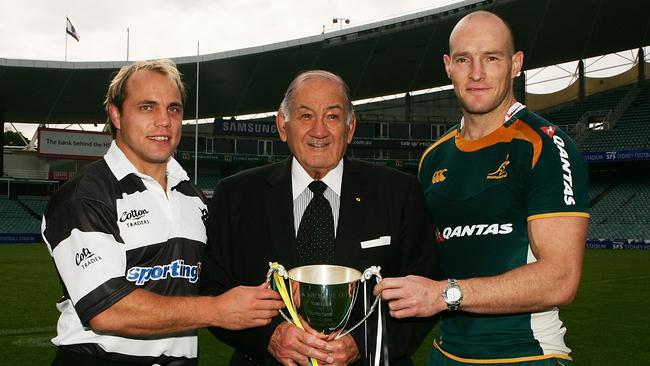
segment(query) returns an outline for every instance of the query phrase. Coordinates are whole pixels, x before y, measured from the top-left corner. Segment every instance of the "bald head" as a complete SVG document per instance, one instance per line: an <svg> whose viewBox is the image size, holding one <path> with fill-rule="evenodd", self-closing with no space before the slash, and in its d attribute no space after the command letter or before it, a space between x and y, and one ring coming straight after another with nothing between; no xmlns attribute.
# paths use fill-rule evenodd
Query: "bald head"
<svg viewBox="0 0 650 366"><path fill-rule="evenodd" d="M508 23L500 17L493 13L481 10L468 14L460 20L452 30L449 40L449 54L453 54L455 48L462 39L465 34L475 32L488 33L494 37L505 43L506 51L511 56L515 51L515 47L513 33Z"/></svg>

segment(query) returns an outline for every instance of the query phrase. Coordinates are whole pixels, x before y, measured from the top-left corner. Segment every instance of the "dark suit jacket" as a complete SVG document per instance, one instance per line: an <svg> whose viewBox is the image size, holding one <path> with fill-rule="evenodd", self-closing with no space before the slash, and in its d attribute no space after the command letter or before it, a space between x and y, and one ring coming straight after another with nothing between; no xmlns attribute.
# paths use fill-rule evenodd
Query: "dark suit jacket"
<svg viewBox="0 0 650 366"><path fill-rule="evenodd" d="M220 294L238 285L258 285L264 283L269 261L277 261L288 270L297 266L291 185L291 158L284 161L244 171L219 181L209 207L208 244L201 270L201 285L203 294ZM339 219L335 244L335 264L351 267L362 271L373 265L381 266L381 276L388 277L416 274L433 277L437 274L437 258L433 233L420 186L414 176L394 169L345 158L340 201ZM275 328L283 319L279 316L268 326L239 331L229 331L217 328L210 329L215 336L236 349L231 364L243 365L260 364L275 364L274 359L267 351L269 340ZM391 365L407 361L433 326L433 319L411 319L399 321L392 319L384 308L387 319L387 337ZM390 245L362 249L360 242L390 236ZM364 352L363 325L352 333L363 358ZM348 326L361 319L363 301L360 295ZM376 318L371 317L368 328L376 328Z"/></svg>

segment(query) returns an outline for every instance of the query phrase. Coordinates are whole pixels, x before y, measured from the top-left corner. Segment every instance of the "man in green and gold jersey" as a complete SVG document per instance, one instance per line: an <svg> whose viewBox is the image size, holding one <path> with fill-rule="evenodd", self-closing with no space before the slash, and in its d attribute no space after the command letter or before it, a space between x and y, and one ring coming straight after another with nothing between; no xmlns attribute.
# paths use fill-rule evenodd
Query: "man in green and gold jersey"
<svg viewBox="0 0 650 366"><path fill-rule="evenodd" d="M444 56L444 64L462 108L464 118L425 152L420 162L419 179L425 193L427 206L437 230L439 259L444 282L416 276L384 279L374 290L388 300L391 315L397 318L430 316L441 313L441 324L429 360L430 365L504 364L533 365L573 365L570 350L564 342L565 328L559 317L558 306L570 303L576 294L580 280L588 221L587 166L574 144L565 133L518 102L513 95L513 80L522 69L523 52L515 52L513 35L505 21L490 12L478 11L465 16L453 29L449 42L449 54Z"/></svg>

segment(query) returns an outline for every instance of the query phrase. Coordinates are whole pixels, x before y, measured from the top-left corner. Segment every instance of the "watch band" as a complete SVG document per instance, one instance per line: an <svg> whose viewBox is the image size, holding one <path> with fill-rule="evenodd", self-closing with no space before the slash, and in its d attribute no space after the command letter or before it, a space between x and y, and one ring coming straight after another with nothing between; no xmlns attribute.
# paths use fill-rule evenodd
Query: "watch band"
<svg viewBox="0 0 650 366"><path fill-rule="evenodd" d="M463 296L462 291L456 279L448 279L448 284L443 293L443 298L446 304L449 311L456 311L459 309ZM450 291L456 291L458 298L450 299L448 293Z"/></svg>

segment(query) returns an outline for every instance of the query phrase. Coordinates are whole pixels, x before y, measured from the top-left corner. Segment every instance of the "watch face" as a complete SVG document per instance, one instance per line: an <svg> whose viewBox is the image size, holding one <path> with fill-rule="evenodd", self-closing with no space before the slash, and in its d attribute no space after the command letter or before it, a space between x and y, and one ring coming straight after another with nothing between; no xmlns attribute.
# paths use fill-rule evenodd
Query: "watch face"
<svg viewBox="0 0 650 366"><path fill-rule="evenodd" d="M446 297L447 301L452 303L455 302L459 301L461 298L461 292L459 288L457 287L449 287L446 292Z"/></svg>

